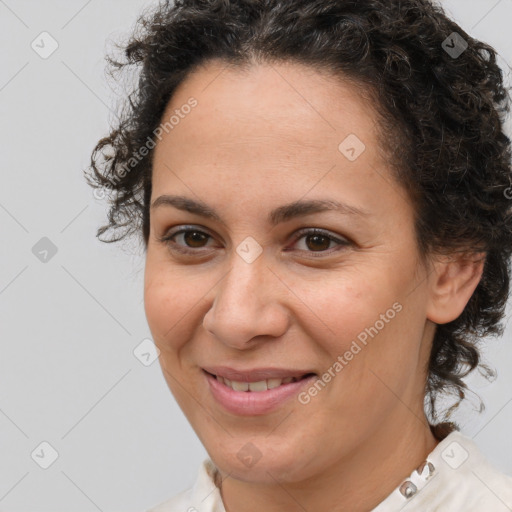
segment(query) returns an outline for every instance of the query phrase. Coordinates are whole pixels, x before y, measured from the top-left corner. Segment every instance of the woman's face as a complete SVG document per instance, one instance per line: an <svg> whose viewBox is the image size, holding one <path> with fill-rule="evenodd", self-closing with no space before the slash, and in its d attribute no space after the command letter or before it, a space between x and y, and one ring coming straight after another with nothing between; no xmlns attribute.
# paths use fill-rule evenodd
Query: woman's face
<svg viewBox="0 0 512 512"><path fill-rule="evenodd" d="M423 393L433 324L427 320L428 278L417 253L412 208L403 189L393 180L384 153L378 148L375 114L355 87L297 64L259 65L245 71L227 68L220 62L211 62L180 85L167 108L163 122L175 117L155 147L153 177L151 220L145 274L145 310L154 341L161 352L159 360L170 389L214 462L224 472L245 481L273 482L274 475L291 482L307 479L347 458L384 431L390 438L423 419ZM236 391L208 376L204 369L229 375L238 383L257 382L250 391ZM292 383L269 382L277 388L261 391L265 377L298 376L312 373L317 376ZM184 208L200 201L214 217ZM297 206L314 201L322 201L326 209ZM182 201L165 201L161 196L183 196ZM265 368L268 373L246 373Z"/></svg>

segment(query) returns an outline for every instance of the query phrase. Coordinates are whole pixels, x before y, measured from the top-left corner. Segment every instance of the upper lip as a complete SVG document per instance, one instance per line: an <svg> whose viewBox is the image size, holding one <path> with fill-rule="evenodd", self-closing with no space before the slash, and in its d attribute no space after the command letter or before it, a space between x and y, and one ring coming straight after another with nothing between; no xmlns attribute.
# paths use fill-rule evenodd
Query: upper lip
<svg viewBox="0 0 512 512"><path fill-rule="evenodd" d="M257 368L245 370L238 370L224 366L213 366L211 367L203 367L203 370L214 375L240 382L257 382L274 378L279 378L294 377L299 378L307 374L314 373L310 370L285 369L283 368Z"/></svg>

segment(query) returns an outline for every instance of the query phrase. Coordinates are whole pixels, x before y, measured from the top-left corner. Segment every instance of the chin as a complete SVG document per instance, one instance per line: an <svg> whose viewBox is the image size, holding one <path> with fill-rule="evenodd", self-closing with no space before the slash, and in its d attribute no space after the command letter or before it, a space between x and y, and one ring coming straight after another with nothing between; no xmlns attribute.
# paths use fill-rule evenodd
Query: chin
<svg viewBox="0 0 512 512"><path fill-rule="evenodd" d="M257 437L242 443L237 442L235 450L218 451L218 447L209 453L214 464L224 473L235 479L252 483L275 484L277 480L281 482L290 482L299 481L312 476L316 470L314 466L318 463L317 457L303 453L304 447L299 445L295 446L291 445L281 446L279 441L262 438L260 442Z"/></svg>

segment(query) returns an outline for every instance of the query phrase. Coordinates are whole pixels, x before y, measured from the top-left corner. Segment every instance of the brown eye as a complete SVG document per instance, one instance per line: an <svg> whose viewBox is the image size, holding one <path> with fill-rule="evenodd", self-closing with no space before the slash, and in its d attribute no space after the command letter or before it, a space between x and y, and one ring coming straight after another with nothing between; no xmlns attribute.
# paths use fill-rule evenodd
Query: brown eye
<svg viewBox="0 0 512 512"><path fill-rule="evenodd" d="M323 230L316 228L303 230L296 236L293 246L304 240L304 248L299 248L299 251L317 257L328 255L353 244L348 239L336 237ZM180 252L186 254L192 254L201 255L203 249L207 248L208 241L213 238L208 233L189 227L185 227L181 229L170 233L159 239L162 242L172 251ZM332 242L338 246L331 249Z"/></svg>
<svg viewBox="0 0 512 512"><path fill-rule="evenodd" d="M209 238L209 236L199 231L193 231L189 230L184 233L183 238L186 244L190 247L198 248L199 247L203 247L203 243Z"/></svg>
<svg viewBox="0 0 512 512"><path fill-rule="evenodd" d="M305 236L306 244L311 250L316 251L322 251L328 249L332 239L323 235L314 234Z"/></svg>
<svg viewBox="0 0 512 512"><path fill-rule="evenodd" d="M348 239L336 237L326 231L316 228L311 229L306 229L299 232L295 239L294 245L303 241L303 247L298 250L316 257L320 257L326 255L336 252L352 244ZM338 246L332 249L331 248L331 242Z"/></svg>
<svg viewBox="0 0 512 512"><path fill-rule="evenodd" d="M161 238L160 241L167 245L170 250L188 254L197 253L203 248L207 247L208 240L212 238L209 234L199 230L191 228L183 228L179 230L168 234Z"/></svg>

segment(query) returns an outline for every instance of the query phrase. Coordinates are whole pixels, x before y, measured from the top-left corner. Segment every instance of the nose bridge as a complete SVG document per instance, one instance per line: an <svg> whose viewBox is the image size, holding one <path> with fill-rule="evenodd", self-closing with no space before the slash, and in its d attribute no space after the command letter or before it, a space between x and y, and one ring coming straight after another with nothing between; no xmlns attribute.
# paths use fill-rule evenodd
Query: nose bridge
<svg viewBox="0 0 512 512"><path fill-rule="evenodd" d="M266 259L261 255L251 262L238 254L233 253L230 269L216 287L211 307L205 316L203 322L205 328L226 344L241 349L247 346L248 342L256 336L266 335L276 337L281 336L286 330L288 322L288 317L286 309L282 304L279 298L283 293L279 288L279 281L268 267Z"/></svg>
<svg viewBox="0 0 512 512"><path fill-rule="evenodd" d="M262 257L252 263L248 263L237 255L233 255L231 267L225 279L221 284L219 303L222 302L225 306L241 308L249 307L253 310L260 309L265 279L264 275L268 270Z"/></svg>

